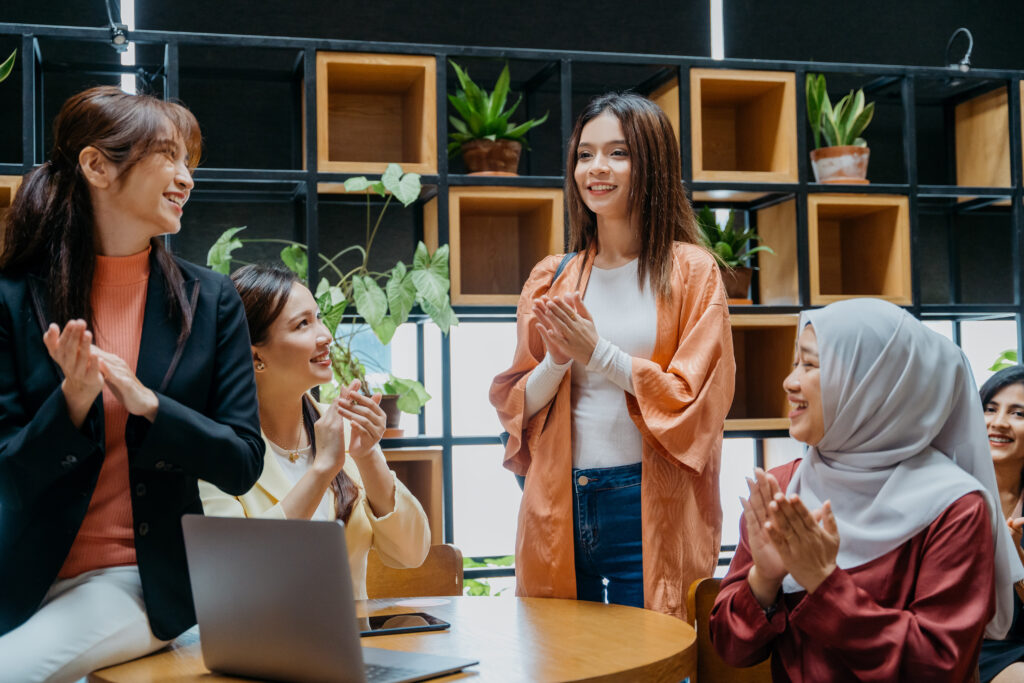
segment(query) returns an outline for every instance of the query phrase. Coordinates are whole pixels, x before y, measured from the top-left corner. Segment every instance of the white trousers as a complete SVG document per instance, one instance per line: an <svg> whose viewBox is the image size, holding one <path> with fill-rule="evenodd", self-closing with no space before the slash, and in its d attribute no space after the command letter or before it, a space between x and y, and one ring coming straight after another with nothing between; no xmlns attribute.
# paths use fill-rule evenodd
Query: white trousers
<svg viewBox="0 0 1024 683"><path fill-rule="evenodd" d="M141 582L137 566L123 566L90 571L69 579L58 579L48 591L40 608L27 622L0 638L0 679L14 683L52 682L61 683L75 681L98 669L145 655L162 647L168 642L157 639L150 630L142 595Z"/></svg>

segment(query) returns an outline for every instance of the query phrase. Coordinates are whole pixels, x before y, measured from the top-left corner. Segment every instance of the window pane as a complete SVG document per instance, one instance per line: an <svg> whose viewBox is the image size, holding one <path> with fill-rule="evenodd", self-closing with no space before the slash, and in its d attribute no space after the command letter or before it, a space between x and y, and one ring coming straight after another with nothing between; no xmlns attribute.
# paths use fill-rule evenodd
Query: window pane
<svg viewBox="0 0 1024 683"><path fill-rule="evenodd" d="M496 413L488 399L488 392L494 376L508 368L512 360L516 342L515 322L503 323L464 323L452 329L452 406L453 434L458 436L479 435L495 435L503 431Z"/></svg>
<svg viewBox="0 0 1024 683"><path fill-rule="evenodd" d="M432 322L424 325L424 364L425 386L432 398L425 407L425 424L426 434L432 436L438 436L443 433L442 422L442 385L441 346L442 336L440 330Z"/></svg>
<svg viewBox="0 0 1024 683"><path fill-rule="evenodd" d="M953 340L953 323L949 320L929 320L927 321L922 321L925 326L940 334L948 339Z"/></svg>
<svg viewBox="0 0 1024 683"><path fill-rule="evenodd" d="M961 339L962 347L969 361L976 382L979 386L994 373L988 369L1003 351L1017 348L1017 335L1015 320L1001 320L999 321L966 321L961 324Z"/></svg>
<svg viewBox="0 0 1024 683"><path fill-rule="evenodd" d="M764 452L765 466L766 470L770 470L799 458L802 458L805 450L805 445L797 440L786 437L781 438L764 439Z"/></svg>
<svg viewBox="0 0 1024 683"><path fill-rule="evenodd" d="M723 513L722 545L735 545L739 540L739 520L742 509L739 499L742 495L745 499L749 493L744 479L752 475L754 467L754 443L752 439L742 439L726 438L723 443L720 477L720 496Z"/></svg>
<svg viewBox="0 0 1024 683"><path fill-rule="evenodd" d="M513 554L519 506L522 495L513 475L501 466L504 449L499 445L453 446L453 471L454 543L466 557L495 557Z"/></svg>

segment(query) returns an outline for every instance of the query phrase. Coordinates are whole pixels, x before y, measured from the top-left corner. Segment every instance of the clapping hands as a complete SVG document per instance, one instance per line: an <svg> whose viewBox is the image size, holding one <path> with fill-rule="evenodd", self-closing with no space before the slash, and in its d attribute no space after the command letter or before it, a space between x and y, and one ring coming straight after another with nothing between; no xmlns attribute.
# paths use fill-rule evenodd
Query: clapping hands
<svg viewBox="0 0 1024 683"><path fill-rule="evenodd" d="M599 338L592 318L583 303L582 298L577 291L568 294L551 297L545 295L534 301L533 312L536 319L536 327L548 352L556 363L561 364L574 360L585 365L589 362Z"/></svg>
<svg viewBox="0 0 1024 683"><path fill-rule="evenodd" d="M55 324L51 324L43 336L43 341L49 353L65 375L61 386L73 424L80 427L93 402L105 386L109 387L117 400L132 414L145 417L151 421L155 420L159 403L156 394L140 382L124 360L114 354L104 351L93 344L93 337L84 320L77 319L68 322L62 330Z"/></svg>
<svg viewBox="0 0 1024 683"><path fill-rule="evenodd" d="M835 570L840 538L836 522L828 500L817 511L809 511L797 495L786 496L773 475L757 467L754 480L747 479L750 497L742 502L748 543L754 564L747 578L756 597L765 609L773 603L783 579L787 573L811 594Z"/></svg>

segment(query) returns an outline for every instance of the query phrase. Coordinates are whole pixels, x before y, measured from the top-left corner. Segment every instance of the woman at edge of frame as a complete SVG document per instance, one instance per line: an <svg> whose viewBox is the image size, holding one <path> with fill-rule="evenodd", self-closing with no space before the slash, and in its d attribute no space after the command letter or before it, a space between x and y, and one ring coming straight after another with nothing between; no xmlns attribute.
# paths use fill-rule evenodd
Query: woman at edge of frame
<svg viewBox="0 0 1024 683"><path fill-rule="evenodd" d="M54 147L50 160L27 175L5 217L0 253L0 582L0 670L7 681L74 681L94 670L149 653L195 624L180 516L202 512L196 481L201 477L241 494L257 480L262 466L262 447L247 329L241 302L228 278L176 258L163 248L161 235L178 233L200 150L200 131L194 116L181 105L103 85L75 95L65 103L54 122Z"/></svg>
<svg viewBox="0 0 1024 683"><path fill-rule="evenodd" d="M718 481L724 420L733 398L735 366L726 296L715 258L700 245L696 223L682 185L679 147L670 122L657 106L639 95L612 93L595 98L580 115L570 140L565 190L570 220L570 250L576 253L556 280L552 278L563 256L548 256L535 267L523 289L517 312L517 345L511 367L494 378L489 397L509 435L504 466L526 477L516 539L517 595L586 599L642 606L686 619L686 592L692 581L712 574L718 558L722 519Z"/></svg>

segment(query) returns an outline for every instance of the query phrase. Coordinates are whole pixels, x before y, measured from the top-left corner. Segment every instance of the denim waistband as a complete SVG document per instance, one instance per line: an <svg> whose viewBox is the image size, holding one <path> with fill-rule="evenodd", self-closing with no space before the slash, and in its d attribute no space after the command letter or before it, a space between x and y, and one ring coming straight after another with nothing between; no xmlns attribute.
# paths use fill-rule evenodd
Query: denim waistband
<svg viewBox="0 0 1024 683"><path fill-rule="evenodd" d="M642 463L638 462L633 464L613 467L595 468L573 468L572 472L573 484L577 491L593 491L627 487L640 484L642 471Z"/></svg>

